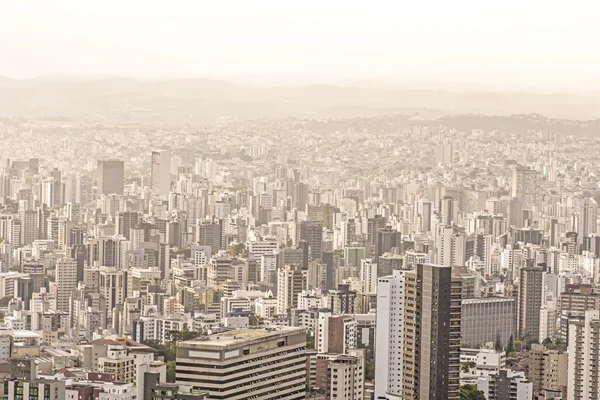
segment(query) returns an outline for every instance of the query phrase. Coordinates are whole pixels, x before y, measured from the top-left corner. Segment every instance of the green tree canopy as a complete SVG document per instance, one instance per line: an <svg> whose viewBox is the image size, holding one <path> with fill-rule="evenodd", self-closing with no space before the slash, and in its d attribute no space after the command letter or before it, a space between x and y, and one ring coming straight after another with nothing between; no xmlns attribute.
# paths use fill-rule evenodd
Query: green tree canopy
<svg viewBox="0 0 600 400"><path fill-rule="evenodd" d="M460 387L460 400L486 400L483 392L479 390L478 390L476 385L468 384Z"/></svg>

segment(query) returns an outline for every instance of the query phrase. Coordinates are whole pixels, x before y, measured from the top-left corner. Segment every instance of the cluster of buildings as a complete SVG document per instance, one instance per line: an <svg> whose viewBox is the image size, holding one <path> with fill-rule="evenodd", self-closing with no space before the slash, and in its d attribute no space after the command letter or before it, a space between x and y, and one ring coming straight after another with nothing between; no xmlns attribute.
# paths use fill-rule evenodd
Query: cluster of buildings
<svg viewBox="0 0 600 400"><path fill-rule="evenodd" d="M141 130L108 129L100 135L85 124L47 127L15 122L0 127L6 147L0 153L0 359L7 363L2 385L11 400L19 394L49 392L50 398L107 399L357 399L459 399L462 385L475 385L488 400L587 399L597 389L600 313L600 231L598 223L598 171L592 155L574 138L546 132L466 132L412 122L408 126L382 118L341 123L331 135L322 134L332 126L290 121L250 122L246 125L222 121L221 134L187 128L146 134L163 151L145 148ZM27 143L21 139L44 129L51 140ZM341 132L344 123L357 125ZM574 166L570 156L581 153ZM386 127L380 135L372 127Z"/></svg>

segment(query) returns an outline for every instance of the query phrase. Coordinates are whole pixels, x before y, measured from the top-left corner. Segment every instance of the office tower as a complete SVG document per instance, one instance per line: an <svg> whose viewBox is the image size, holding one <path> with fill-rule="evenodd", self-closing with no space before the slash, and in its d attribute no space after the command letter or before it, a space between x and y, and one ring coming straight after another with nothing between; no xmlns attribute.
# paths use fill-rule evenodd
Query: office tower
<svg viewBox="0 0 600 400"><path fill-rule="evenodd" d="M517 331L518 337L528 337L530 340L539 338L540 311L544 295L544 272L542 268L532 267L526 267L521 269L520 273L518 297L517 312Z"/></svg>
<svg viewBox="0 0 600 400"><path fill-rule="evenodd" d="M403 258L401 254L385 253L377 259L377 270L378 277L392 275L393 270L406 269L416 269L417 263L429 263L429 256L425 253L422 258L415 257L411 259L411 255L418 254L413 252L408 251L404 254L405 259L403 263ZM409 259L415 261L414 265L411 268Z"/></svg>
<svg viewBox="0 0 600 400"><path fill-rule="evenodd" d="M62 181L62 172L56 168L50 171L50 181L52 184L48 186L49 190L49 195L51 199L48 205L52 206L64 203L64 184Z"/></svg>
<svg viewBox="0 0 600 400"><path fill-rule="evenodd" d="M596 233L597 227L597 213L598 205L596 201L592 198L586 198L581 201L579 208L578 229L578 242L583 243L584 238L588 237L592 234Z"/></svg>
<svg viewBox="0 0 600 400"><path fill-rule="evenodd" d="M386 218L380 215L376 215L376 216L372 218L368 218L367 223L367 239L370 244L374 246L377 238L377 233L380 229L384 229L386 226Z"/></svg>
<svg viewBox="0 0 600 400"><path fill-rule="evenodd" d="M453 277L452 267L428 264L419 264L416 271L395 271L392 276L379 278L377 298L376 365L375 398L381 398L387 395L403 398L434 399L459 399L459 394L461 294L462 279Z"/></svg>
<svg viewBox="0 0 600 400"><path fill-rule="evenodd" d="M189 385L196 389L208 391L208 399L241 400L253 397L257 399L270 399L295 400L306 399L306 334L304 328L281 327L275 330L260 329L244 330L237 330L207 336L201 340L192 340L179 343L176 352L176 383Z"/></svg>
<svg viewBox="0 0 600 400"><path fill-rule="evenodd" d="M22 245L31 245L34 241L38 239L38 235L39 233L37 223L38 221L37 216L37 212L33 210L23 210L19 212L19 218L21 222L21 239Z"/></svg>
<svg viewBox="0 0 600 400"><path fill-rule="evenodd" d="M453 196L444 196L440 201L439 211L441 216L441 225L451 226L457 222L458 208Z"/></svg>
<svg viewBox="0 0 600 400"><path fill-rule="evenodd" d="M492 248L493 236L491 235L477 235L475 239L475 253L483 263L484 267L484 274L490 276L492 275L492 261L491 252Z"/></svg>
<svg viewBox="0 0 600 400"><path fill-rule="evenodd" d="M437 264L446 266L461 265L459 266L465 265L467 248L467 238L465 233L456 231L453 227L447 226L438 226L439 232L438 239L436 244L437 250Z"/></svg>
<svg viewBox="0 0 600 400"><path fill-rule="evenodd" d="M171 190L171 152L162 150L160 151L152 151L151 156L151 178L150 185L151 189L160 195L161 197L166 198Z"/></svg>
<svg viewBox="0 0 600 400"><path fill-rule="evenodd" d="M216 253L218 250L223 249L223 227L221 221L215 222L202 222L198 221L196 225L196 241L199 245L204 246L210 246L212 253Z"/></svg>
<svg viewBox="0 0 600 400"><path fill-rule="evenodd" d="M57 300L57 310L59 311L68 312L70 309L70 305L69 301L71 294L77 287L78 282L77 277L78 273L77 268L77 261L71 258L62 258L57 260L56 265Z"/></svg>
<svg viewBox="0 0 600 400"><path fill-rule="evenodd" d="M297 242L304 241L308 244L309 252L309 259L318 260L322 259L323 245L323 225L317 222L303 221L298 224L297 231Z"/></svg>
<svg viewBox="0 0 600 400"><path fill-rule="evenodd" d="M531 381L533 385L533 391L536 393L543 390L546 391L562 393L565 395L563 399L567 398L566 394L567 384L568 358L567 353L557 350L547 349L544 345L538 344L533 344L528 356L528 361L529 372L528 377Z"/></svg>
<svg viewBox="0 0 600 400"><path fill-rule="evenodd" d="M513 170L512 185L512 198L518 198L522 203L523 208L530 209L536 206L537 202L538 179L538 175L537 171L522 167L517 167Z"/></svg>
<svg viewBox="0 0 600 400"><path fill-rule="evenodd" d="M391 253L393 249L399 249L401 244L401 233L395 230L388 226L388 227L378 230L375 243L375 259L381 256L385 253Z"/></svg>
<svg viewBox="0 0 600 400"><path fill-rule="evenodd" d="M511 336L515 339L516 330L515 327L515 298L491 297L488 298L479 298L463 299L461 307L461 343L466 346L473 348L477 348L481 345L490 342L494 342L498 336L503 346L507 345Z"/></svg>
<svg viewBox="0 0 600 400"><path fill-rule="evenodd" d="M343 237L343 246L347 246L356 241L356 220L352 218L341 222L341 229Z"/></svg>
<svg viewBox="0 0 600 400"><path fill-rule="evenodd" d="M122 239L110 237L96 237L98 238L89 239L86 244L86 253L89 267L95 265L109 267L120 267L121 249L120 243Z"/></svg>
<svg viewBox="0 0 600 400"><path fill-rule="evenodd" d="M278 269L277 287L278 309L278 314L285 314L290 309L297 308L298 302L298 294L302 292L306 285L306 274L304 274L301 266L297 265L286 265Z"/></svg>
<svg viewBox="0 0 600 400"><path fill-rule="evenodd" d="M362 260L365 259L365 248L359 246L353 245L355 246L349 246L344 249L344 254L345 266L350 269L350 276L357 276L357 274L360 269Z"/></svg>
<svg viewBox="0 0 600 400"><path fill-rule="evenodd" d="M103 195L114 194L123 195L124 189L124 162L119 160L98 160L97 165L97 193L100 195L105 194Z"/></svg>
<svg viewBox="0 0 600 400"><path fill-rule="evenodd" d="M432 224L433 206L431 201L426 200L422 199L417 202L416 210L417 214L420 218L420 232L430 232L432 228Z"/></svg>
<svg viewBox="0 0 600 400"><path fill-rule="evenodd" d="M293 188L293 207L300 211L306 211L306 207L308 203L309 186L305 183L301 182L295 182Z"/></svg>
<svg viewBox="0 0 600 400"><path fill-rule="evenodd" d="M567 390L567 400L586 399L596 399L600 391L600 311L596 310L589 310L585 312L583 317L571 319L568 325L568 334L569 338L568 349Z"/></svg>

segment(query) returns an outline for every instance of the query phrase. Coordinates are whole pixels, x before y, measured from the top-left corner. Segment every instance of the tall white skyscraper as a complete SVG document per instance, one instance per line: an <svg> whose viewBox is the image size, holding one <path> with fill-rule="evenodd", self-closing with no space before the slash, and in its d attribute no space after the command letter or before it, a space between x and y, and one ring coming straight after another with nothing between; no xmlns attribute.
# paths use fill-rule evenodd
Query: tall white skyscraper
<svg viewBox="0 0 600 400"><path fill-rule="evenodd" d="M440 225L437 237L436 245L437 249L437 256L436 263L440 265L451 266L457 265L461 266L465 265L466 259L466 246L467 238L465 232L456 232L454 228L449 226Z"/></svg>
<svg viewBox="0 0 600 400"><path fill-rule="evenodd" d="M569 321L568 348L567 400L571 400L596 398L598 394L598 389L600 386L600 311L596 310L587 310L583 317Z"/></svg>
<svg viewBox="0 0 600 400"><path fill-rule="evenodd" d="M378 278L375 354L375 399L444 399L453 400L459 398L460 345L461 331L460 323L461 315L462 279L458 276L453 276L452 267L429 264L419 264L415 271L395 270L392 275Z"/></svg>
<svg viewBox="0 0 600 400"><path fill-rule="evenodd" d="M376 340L375 370L377 371L375 382L375 399L391 394L402 395L402 377L403 348L405 313L405 305L404 296L406 284L407 274L416 278L413 271L394 270L393 275L379 278L377 289Z"/></svg>
<svg viewBox="0 0 600 400"><path fill-rule="evenodd" d="M152 151L151 158L151 189L157 192L161 196L166 198L171 190L171 152L162 150L160 151Z"/></svg>

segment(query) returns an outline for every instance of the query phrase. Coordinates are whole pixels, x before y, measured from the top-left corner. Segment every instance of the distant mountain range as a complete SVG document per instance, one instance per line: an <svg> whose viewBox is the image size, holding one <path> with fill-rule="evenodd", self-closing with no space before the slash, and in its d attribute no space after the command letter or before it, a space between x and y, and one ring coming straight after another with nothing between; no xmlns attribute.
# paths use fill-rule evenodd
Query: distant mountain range
<svg viewBox="0 0 600 400"><path fill-rule="evenodd" d="M263 117L320 113L328 109L349 109L387 112L400 112L404 110L436 110L442 114L474 113L479 114L508 114L537 113L556 118L583 119L600 119L600 93L522 93L479 90L474 86L472 91L456 90L440 90L428 89L400 89L411 84L389 84L388 88L384 82L354 82L352 86L320 84L293 86L270 86L242 85L219 80L201 79L182 79L145 81L124 77L92 77L61 75L49 75L32 79L22 80L0 77L0 115L9 116L13 115L26 116L28 112L61 113L68 116L71 112L103 112L103 107L149 108L160 113L164 112L163 107L173 112L195 110L199 113L206 110L213 114Z"/></svg>

